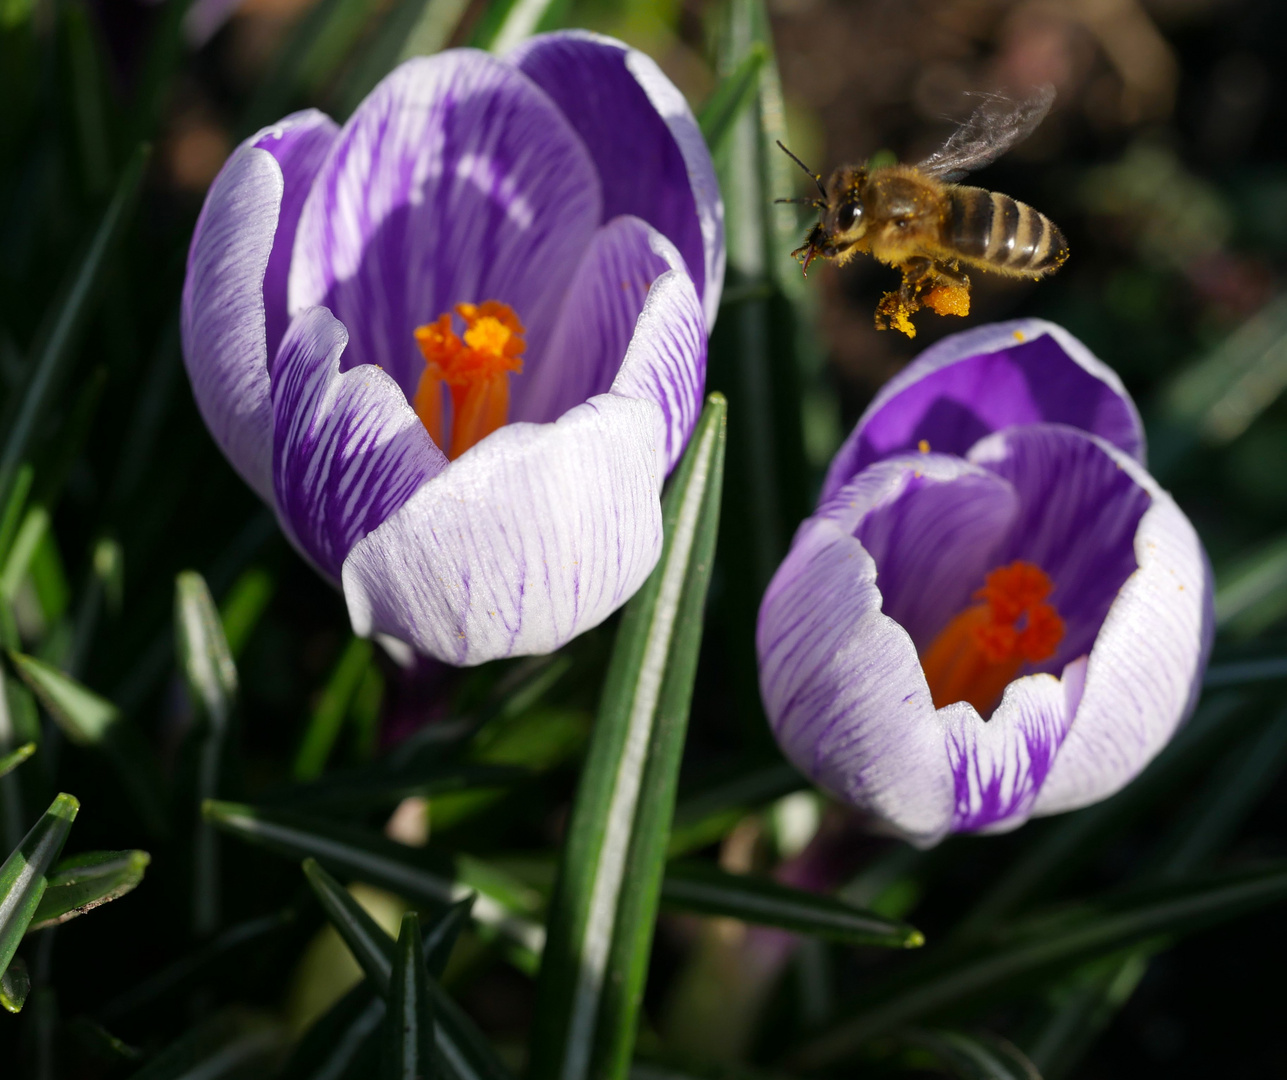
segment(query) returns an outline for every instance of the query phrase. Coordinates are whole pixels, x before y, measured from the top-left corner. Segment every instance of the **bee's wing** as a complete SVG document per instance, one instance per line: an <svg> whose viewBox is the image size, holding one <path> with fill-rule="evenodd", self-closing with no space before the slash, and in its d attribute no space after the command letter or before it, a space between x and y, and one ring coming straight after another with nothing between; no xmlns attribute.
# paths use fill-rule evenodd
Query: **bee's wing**
<svg viewBox="0 0 1287 1080"><path fill-rule="evenodd" d="M1022 98L1018 99L995 93L978 94L984 101L940 149L916 166L923 174L954 182L969 172L991 163L1013 145L1031 134L1048 113L1055 98L1054 86L1047 84L1036 88Z"/></svg>

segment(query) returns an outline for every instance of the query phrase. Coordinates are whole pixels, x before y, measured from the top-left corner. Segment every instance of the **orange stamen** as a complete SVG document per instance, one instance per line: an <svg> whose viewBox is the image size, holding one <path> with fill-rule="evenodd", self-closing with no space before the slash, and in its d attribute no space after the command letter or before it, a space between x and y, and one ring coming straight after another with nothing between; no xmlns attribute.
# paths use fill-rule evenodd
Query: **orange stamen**
<svg viewBox="0 0 1287 1080"><path fill-rule="evenodd" d="M522 353L525 347L524 327L513 309L497 300L478 304L457 304L454 311L466 323L463 340L455 334L451 315L446 313L415 330L415 339L427 363L411 404L432 438L452 460L507 422L509 398L508 375L522 371ZM441 385L446 383L452 402L450 443L445 442Z"/></svg>
<svg viewBox="0 0 1287 1080"><path fill-rule="evenodd" d="M1006 686L1026 663L1038 663L1053 656L1066 628L1056 609L1045 601L1055 587L1041 568L1022 560L991 571L974 598L982 602L968 607L952 619L923 653L922 662L935 707L966 700L986 717L995 708Z"/></svg>

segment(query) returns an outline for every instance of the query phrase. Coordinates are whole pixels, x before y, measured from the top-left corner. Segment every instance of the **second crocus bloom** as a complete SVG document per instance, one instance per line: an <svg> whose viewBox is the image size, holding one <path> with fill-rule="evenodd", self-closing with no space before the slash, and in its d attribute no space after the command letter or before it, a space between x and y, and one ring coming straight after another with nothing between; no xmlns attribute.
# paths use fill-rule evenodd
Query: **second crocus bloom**
<svg viewBox="0 0 1287 1080"><path fill-rule="evenodd" d="M319 112L298 113L253 136L234 153L213 184L194 235L183 297L183 351L200 413L231 463L270 506L297 548L344 592L355 632L388 636L456 665L553 649L608 616L644 582L662 548L659 492L701 410L708 331L718 305L723 271L722 208L706 146L682 97L647 57L608 39L575 32L538 36L505 59L466 49L409 61L382 80L341 129Z"/></svg>
<svg viewBox="0 0 1287 1080"><path fill-rule="evenodd" d="M1196 701L1214 624L1209 566L1193 527L1143 466L1143 434L1133 405L1113 373L1061 328L1029 319L954 335L926 352L880 393L834 461L817 512L801 527L761 606L758 631L762 693L776 736L789 758L822 786L874 816L887 829L925 846L957 831L1004 831L1036 816L1073 809L1103 799L1128 783L1169 740Z"/></svg>

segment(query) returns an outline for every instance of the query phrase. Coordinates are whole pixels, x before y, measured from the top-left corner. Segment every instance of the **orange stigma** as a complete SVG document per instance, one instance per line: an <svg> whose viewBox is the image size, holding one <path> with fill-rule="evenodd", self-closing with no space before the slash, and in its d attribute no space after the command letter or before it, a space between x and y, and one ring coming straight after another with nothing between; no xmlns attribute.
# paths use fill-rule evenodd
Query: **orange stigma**
<svg viewBox="0 0 1287 1080"><path fill-rule="evenodd" d="M1037 663L1051 658L1064 635L1064 622L1047 598L1055 587L1046 573L1034 564L1020 560L991 571L974 598L981 601L957 614L929 645L922 657L922 664L936 709L957 701L969 702L986 718L997 705L1006 686L1026 663Z"/></svg>
<svg viewBox="0 0 1287 1080"><path fill-rule="evenodd" d="M452 316L448 312L415 330L414 336L426 362L412 405L431 437L453 460L507 422L509 399L508 374L521 372L525 330L514 310L502 302L489 300L479 304L457 304L454 311L465 323L463 340L454 332ZM441 385L445 383L450 392L452 404L450 445L445 444Z"/></svg>

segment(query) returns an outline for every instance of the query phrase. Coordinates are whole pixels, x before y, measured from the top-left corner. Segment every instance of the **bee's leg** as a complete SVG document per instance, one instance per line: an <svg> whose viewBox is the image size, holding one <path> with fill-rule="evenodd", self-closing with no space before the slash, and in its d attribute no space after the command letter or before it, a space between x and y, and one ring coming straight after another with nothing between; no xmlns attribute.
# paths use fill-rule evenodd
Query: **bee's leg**
<svg viewBox="0 0 1287 1080"><path fill-rule="evenodd" d="M941 262L935 262L932 269L931 287L926 290L922 303L940 315L952 315L963 316L968 314L970 309L970 278L955 266L949 266Z"/></svg>
<svg viewBox="0 0 1287 1080"><path fill-rule="evenodd" d="M951 285L960 288L969 289L970 281L968 275L960 271L958 266L950 266L942 262L934 262L932 270L934 276Z"/></svg>
<svg viewBox="0 0 1287 1080"><path fill-rule="evenodd" d="M901 266L903 280L899 292L902 301L911 312L917 310L920 305L917 298L926 287L932 284L937 274L937 264L929 257L914 257L905 261Z"/></svg>
<svg viewBox="0 0 1287 1080"><path fill-rule="evenodd" d="M899 265L903 278L899 289L885 294L879 304L875 314L876 329L896 328L910 337L915 337L915 328L909 317L922 307L920 297L922 291L933 284L936 276L934 260L920 256L910 258Z"/></svg>

